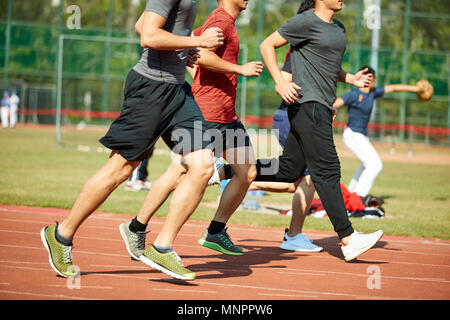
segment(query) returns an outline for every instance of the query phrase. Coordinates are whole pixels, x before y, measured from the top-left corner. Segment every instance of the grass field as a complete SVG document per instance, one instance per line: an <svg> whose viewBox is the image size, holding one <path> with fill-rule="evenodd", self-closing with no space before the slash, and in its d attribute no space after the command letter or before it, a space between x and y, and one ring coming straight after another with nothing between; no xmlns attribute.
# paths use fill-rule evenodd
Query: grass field
<svg viewBox="0 0 450 320"><path fill-rule="evenodd" d="M104 164L108 156L105 152L85 152L77 150L77 143L100 147L96 141L103 135L104 130L67 131L63 137L65 142L75 139L64 148L56 146L54 128L50 127L40 127L20 126L14 130L0 130L0 204L64 208L70 209L86 180ZM385 198L386 220L367 220L352 218L353 225L358 231L367 232L382 229L389 235L450 239L450 148L414 146L414 157L407 157L408 146L404 145L396 145L397 155L390 155L388 144L375 144L384 162L383 170L377 179L371 193ZM106 212L133 214L137 213L145 196L145 192L127 192L121 185L98 210ZM290 218L282 215L268 214L239 210L232 216L231 223L284 227L288 225ZM212 204L220 194L219 186L208 187L201 204L190 219L199 220L210 220L216 210ZM347 184L360 163L346 150L338 136L335 141L341 159L342 181ZM154 180L169 166L170 158L167 154L165 145L158 142L155 153L149 164L150 180ZM263 204L268 203L273 204L290 205L292 195L270 193L258 200ZM332 230L332 226L327 218L307 218L304 229ZM167 212L167 203L158 211L157 216L164 216Z"/></svg>

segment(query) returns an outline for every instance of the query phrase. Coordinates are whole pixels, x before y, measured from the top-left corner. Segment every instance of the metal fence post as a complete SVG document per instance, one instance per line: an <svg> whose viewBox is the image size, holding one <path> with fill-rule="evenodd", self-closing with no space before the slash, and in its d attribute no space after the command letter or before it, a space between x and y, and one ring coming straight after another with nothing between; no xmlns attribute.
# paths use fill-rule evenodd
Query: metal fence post
<svg viewBox="0 0 450 320"><path fill-rule="evenodd" d="M56 89L56 106L55 121L55 125L56 141L57 145L61 145L61 120L62 98L62 91L63 57L64 35L60 34L58 41L57 62L57 69L56 76L57 80Z"/></svg>
<svg viewBox="0 0 450 320"><path fill-rule="evenodd" d="M7 22L5 40L5 47L4 68L4 89L7 90L9 86L9 62L10 46L11 30L12 8L12 0L8 0L7 17Z"/></svg>
<svg viewBox="0 0 450 320"><path fill-rule="evenodd" d="M258 42L257 51L257 60L261 60L261 54L259 48L259 44L262 40L263 34L264 18L264 14L265 8L264 1L260 0L257 3L258 20L257 23L257 44ZM260 114L260 97L261 77L257 77L259 78L256 78L256 88L254 89L253 114L255 116L259 116Z"/></svg>
<svg viewBox="0 0 450 320"><path fill-rule="evenodd" d="M358 0L357 7L356 38L356 56L354 68L354 71L359 70L361 63L361 23L363 15L363 0Z"/></svg>
<svg viewBox="0 0 450 320"><path fill-rule="evenodd" d="M379 17L375 17L374 19L380 19L380 25L374 25L372 29L371 53L370 65L377 73L379 72L378 68L379 54L379 38L381 26L381 1L379 0L375 0L373 5L377 7L379 11L378 10ZM370 119L370 122L375 122L376 118L376 113L378 105L376 99L373 104L373 107Z"/></svg>
<svg viewBox="0 0 450 320"><path fill-rule="evenodd" d="M411 10L411 0L407 0L406 3L405 21L404 28L404 43L403 56L402 79L402 83L406 84L407 82L408 61L409 39L410 16ZM400 124L401 128L400 133L400 140L404 142L405 134L404 130L406 121L406 93L402 92L401 100L400 119Z"/></svg>
<svg viewBox="0 0 450 320"><path fill-rule="evenodd" d="M111 48L111 43L110 39L112 35L112 20L113 16L114 0L110 0L109 6L108 17L107 25L106 36L108 40L105 44L104 69L104 73L103 75L104 79L104 83L102 103L102 108L105 113L108 109L109 99L110 70ZM103 123L106 123L106 119L103 119Z"/></svg>
<svg viewBox="0 0 450 320"><path fill-rule="evenodd" d="M61 125L62 91L62 54L63 37L62 32L63 8L63 0L60 0L59 4L58 15L57 37L56 46L56 52L57 56L55 60L56 60L56 70L55 75L56 89L53 94L54 106L56 111L55 118L55 133L56 143L58 146L61 145Z"/></svg>

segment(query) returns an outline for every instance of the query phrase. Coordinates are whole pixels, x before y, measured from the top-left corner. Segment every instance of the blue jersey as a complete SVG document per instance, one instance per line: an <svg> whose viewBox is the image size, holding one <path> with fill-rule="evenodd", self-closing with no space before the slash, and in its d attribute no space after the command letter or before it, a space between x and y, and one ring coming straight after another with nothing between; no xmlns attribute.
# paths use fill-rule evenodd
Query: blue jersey
<svg viewBox="0 0 450 320"><path fill-rule="evenodd" d="M344 103L348 108L348 121L347 126L354 131L361 133L367 136L368 135L368 131L367 127L369 122L375 99L383 96L385 91L384 87L378 87L371 91L367 94L356 88L342 96Z"/></svg>
<svg viewBox="0 0 450 320"><path fill-rule="evenodd" d="M9 99L7 98L2 98L1 101L1 106L4 107L9 107Z"/></svg>

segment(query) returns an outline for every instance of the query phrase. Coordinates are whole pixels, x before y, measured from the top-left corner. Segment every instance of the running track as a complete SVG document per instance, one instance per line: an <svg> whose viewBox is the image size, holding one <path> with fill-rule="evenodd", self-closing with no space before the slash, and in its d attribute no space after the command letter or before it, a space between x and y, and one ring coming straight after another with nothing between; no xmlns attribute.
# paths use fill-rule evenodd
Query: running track
<svg viewBox="0 0 450 320"><path fill-rule="evenodd" d="M434 299L448 300L450 296L450 241L435 239L424 239L384 236L375 248L367 252L354 262L344 263L335 233L320 231L305 231L307 235L324 248L322 253L294 253L278 249L284 229L277 228L231 225L229 231L233 240L248 252L243 257L231 257L216 253L197 244L197 240L206 226L206 222L188 221L181 231L174 246L186 266L197 273L197 280L189 282L177 281L138 262L130 259L126 252L118 230L118 225L132 216L95 212L80 228L74 243L74 263L80 267L82 273L79 279L69 280L57 276L48 264L48 254L41 243L39 232L43 226L61 220L69 211L60 209L8 206L0 205L0 300L109 299L188 300L264 300L343 299L347 300ZM147 241L153 241L164 220L157 218L150 222L151 233L147 236ZM368 283L374 287L369 290Z"/></svg>

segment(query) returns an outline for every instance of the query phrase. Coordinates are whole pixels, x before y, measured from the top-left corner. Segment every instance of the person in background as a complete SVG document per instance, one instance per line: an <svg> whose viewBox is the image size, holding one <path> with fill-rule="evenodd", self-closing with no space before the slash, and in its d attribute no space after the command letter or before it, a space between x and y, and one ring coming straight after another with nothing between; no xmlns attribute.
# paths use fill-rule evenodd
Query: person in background
<svg viewBox="0 0 450 320"><path fill-rule="evenodd" d="M18 110L20 99L17 94L17 92L14 88L14 90L12 90L12 94L9 100L10 106L10 128L15 128L17 121Z"/></svg>
<svg viewBox="0 0 450 320"><path fill-rule="evenodd" d="M413 85L397 84L375 87L376 80L375 75L375 70L369 66L363 66L360 70L367 69L369 74L373 75L370 85L364 88L355 88L351 91L336 99L332 106L336 109L347 105L348 110L348 120L343 135L343 140L346 147L361 161L361 165L355 173L348 186L348 191L357 193L365 203L373 197L369 193L374 183L376 178L382 169L382 162L377 152L371 143L368 137L368 125L374 104L375 99L382 97L385 94L393 92L418 92L420 87Z"/></svg>
<svg viewBox="0 0 450 320"><path fill-rule="evenodd" d="M149 152L149 156L141 162L137 168L133 172L130 177L125 186L125 190L130 191L149 191L152 183L148 179L148 164L154 150L154 146L152 146Z"/></svg>
<svg viewBox="0 0 450 320"><path fill-rule="evenodd" d="M8 129L9 117L9 109L10 105L9 98L9 91L5 90L3 94L3 98L1 100L0 114L1 118L2 128L6 129L7 127Z"/></svg>

